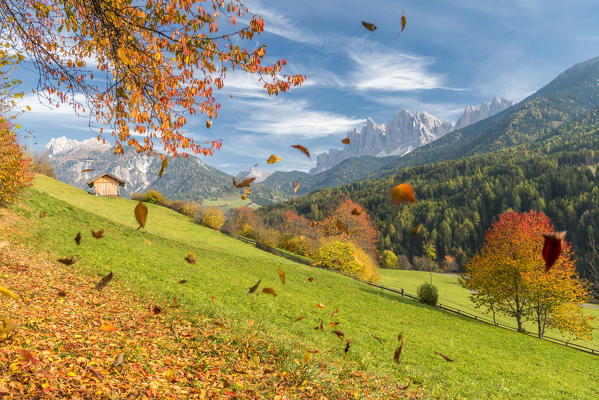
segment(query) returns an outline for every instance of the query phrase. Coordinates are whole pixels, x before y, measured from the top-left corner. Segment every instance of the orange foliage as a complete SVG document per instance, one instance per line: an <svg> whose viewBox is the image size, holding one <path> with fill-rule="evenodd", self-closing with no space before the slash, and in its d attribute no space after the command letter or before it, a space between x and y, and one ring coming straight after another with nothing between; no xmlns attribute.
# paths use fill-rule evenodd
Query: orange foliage
<svg viewBox="0 0 599 400"><path fill-rule="evenodd" d="M15 133L12 130L11 123L0 117L0 205L13 201L21 189L30 185L33 177L30 171L31 164L31 160L23 154L22 147L18 144Z"/></svg>
<svg viewBox="0 0 599 400"><path fill-rule="evenodd" d="M238 0L191 0L132 2L128 0L111 0L92 2L73 0L7 0L0 2L0 21L0 36L9 39L14 50L30 59L40 74L39 89L56 105L67 104L82 113L91 112L101 129L97 140L103 139L103 127L108 127L115 140L114 149L117 154L123 151L123 144L133 146L139 152L154 154L154 141L158 140L168 154L186 156L185 150L198 154L210 155L222 146L220 140L209 141L206 147L185 136L183 128L189 118L199 113L207 115L207 129L217 116L220 105L216 102L215 91L223 88L228 70L241 69L257 76L267 93L277 95L303 83L305 75L280 75L286 60L282 59L268 65L261 64L266 56L266 44L251 45L252 49L240 47L242 41L250 41L265 30L265 21L258 15L254 15ZM94 79L94 69L108 79ZM74 94L84 94L85 100L77 99ZM141 135L144 140L137 140L135 133ZM242 21L248 25L237 26Z"/></svg>

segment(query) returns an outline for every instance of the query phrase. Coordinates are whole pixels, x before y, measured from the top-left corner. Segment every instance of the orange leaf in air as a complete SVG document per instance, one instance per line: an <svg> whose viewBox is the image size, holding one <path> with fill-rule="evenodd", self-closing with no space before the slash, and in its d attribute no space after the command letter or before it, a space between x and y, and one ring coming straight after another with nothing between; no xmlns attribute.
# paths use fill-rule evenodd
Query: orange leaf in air
<svg viewBox="0 0 599 400"><path fill-rule="evenodd" d="M212 121L211 120L207 120L206 123L206 128L210 129L212 125Z"/></svg>
<svg viewBox="0 0 599 400"><path fill-rule="evenodd" d="M290 147L297 149L304 153L308 158L311 158L309 150L305 147L299 144L295 144L297 145L291 145Z"/></svg>
<svg viewBox="0 0 599 400"><path fill-rule="evenodd" d="M340 141L344 144L350 145L348 144L350 144L350 140L349 138L345 138Z"/></svg>
<svg viewBox="0 0 599 400"><path fill-rule="evenodd" d="M91 230L92 236L97 239L102 238L103 236L103 232L105 232L101 229L102 230L95 231Z"/></svg>
<svg viewBox="0 0 599 400"><path fill-rule="evenodd" d="M304 316L301 316L294 320L293 323L297 322L306 318L305 314Z"/></svg>
<svg viewBox="0 0 599 400"><path fill-rule="evenodd" d="M402 203L407 202L415 203L416 201L415 194L413 188L408 183L404 183L396 186L392 189L391 194L391 201L393 205L398 205Z"/></svg>
<svg viewBox="0 0 599 400"><path fill-rule="evenodd" d="M295 182L294 191L294 195L296 194L299 188L299 182L297 181Z"/></svg>
<svg viewBox="0 0 599 400"><path fill-rule="evenodd" d="M321 303L316 303L316 307L323 309L326 307Z"/></svg>
<svg viewBox="0 0 599 400"><path fill-rule="evenodd" d="M368 30L371 31L371 32L376 30L377 29L376 25L373 24L365 21L362 21L362 25Z"/></svg>
<svg viewBox="0 0 599 400"><path fill-rule="evenodd" d="M278 296L273 288L263 288L262 293L269 294L270 294L274 297Z"/></svg>
<svg viewBox="0 0 599 400"><path fill-rule="evenodd" d="M189 253L185 258L186 261L191 264L196 264L196 260L194 254L191 252L189 252Z"/></svg>
<svg viewBox="0 0 599 400"><path fill-rule="evenodd" d="M277 272L279 276L282 283L283 284L285 284L286 280L286 274L280 267L280 265L279 264Z"/></svg>
<svg viewBox="0 0 599 400"><path fill-rule="evenodd" d="M332 314L330 318L332 319L333 318L339 313L340 309L336 309L338 310L335 310Z"/></svg>
<svg viewBox="0 0 599 400"><path fill-rule="evenodd" d="M273 154L267 159L267 163L269 164L273 164L278 162L281 161L281 158Z"/></svg>
<svg viewBox="0 0 599 400"><path fill-rule="evenodd" d="M233 177L233 185L238 188L242 188L243 187L248 186L257 178L255 177L250 177L245 179L239 183Z"/></svg>

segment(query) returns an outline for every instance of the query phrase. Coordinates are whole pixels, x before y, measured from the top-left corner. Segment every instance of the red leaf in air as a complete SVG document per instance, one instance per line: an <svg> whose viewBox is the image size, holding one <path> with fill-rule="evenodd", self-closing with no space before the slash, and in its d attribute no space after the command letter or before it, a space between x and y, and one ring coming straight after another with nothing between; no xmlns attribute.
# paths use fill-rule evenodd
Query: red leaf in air
<svg viewBox="0 0 599 400"><path fill-rule="evenodd" d="M546 272L550 270L553 265L557 260L561 254L562 248L562 244L566 234L566 231L560 232L542 233L545 240L544 245L542 252L542 256L546 263L545 270Z"/></svg>

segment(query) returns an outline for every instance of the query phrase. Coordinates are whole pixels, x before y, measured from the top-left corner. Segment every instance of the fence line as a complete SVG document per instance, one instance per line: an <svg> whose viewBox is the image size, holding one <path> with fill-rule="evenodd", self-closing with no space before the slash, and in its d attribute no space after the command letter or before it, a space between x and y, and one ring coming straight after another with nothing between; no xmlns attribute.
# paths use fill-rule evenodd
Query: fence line
<svg viewBox="0 0 599 400"><path fill-rule="evenodd" d="M328 270L329 269L320 265L315 265L306 259L291 255L280 250L226 230L221 228L220 232L249 244L251 244L260 249L275 255L283 257L292 261L306 265ZM490 320L490 319L467 312L451 306L438 303L436 307L443 310L493 326L517 332L517 328L512 326ZM400 290L384 286L380 284L365 280L339 271L334 271L343 275L366 284L388 292L398 294L416 301L420 301L416 295L406 292L403 288ZM570 348L590 354L599 356L599 350L560 339L547 336L543 336L541 339ZM537 338L539 336L531 332L526 331L525 334ZM200 220L195 220L197 221L201 224Z"/></svg>

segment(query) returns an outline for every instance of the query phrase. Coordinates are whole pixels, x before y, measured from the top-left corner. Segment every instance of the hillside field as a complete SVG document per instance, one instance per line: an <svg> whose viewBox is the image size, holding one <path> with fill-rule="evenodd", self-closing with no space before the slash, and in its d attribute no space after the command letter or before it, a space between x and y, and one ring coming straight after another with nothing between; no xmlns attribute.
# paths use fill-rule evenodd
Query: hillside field
<svg viewBox="0 0 599 400"><path fill-rule="evenodd" d="M189 218L162 207L150 204L147 226L139 231L133 213L136 202L121 198L101 198L43 176L37 176L33 188L25 192L22 203L11 208L29 221L26 231L19 239L20 244L49 251L55 258L75 256L81 261L67 268L98 278L113 270L115 280L143 298L169 300L175 296L189 315L208 315L228 319L231 325L248 330L248 334L268 337L274 344L296 355L289 366L298 365L306 349L320 349L314 358L332 364L347 365L390 377L401 384L409 380L413 387L421 387L428 398L509 399L593 399L599 397L599 357L586 354L520 334L495 328L386 293L338 274L298 264L272 255L199 225ZM331 315L337 308L340 312L334 319L352 345L344 356L344 344L328 327ZM248 297L247 290L261 278L261 287L274 287L277 297L263 294ZM399 367L392 361L399 332L407 338ZM394 277L383 270L382 283L398 287L404 283L390 284ZM199 262L195 265L187 264L183 259L191 250ZM105 238L97 240L91 237L90 230L104 229ZM276 272L279 265L286 273L286 285L282 284ZM73 239L78 231L84 235L80 246L76 246ZM456 361L448 363L434 352L442 352ZM314 329L322 319L325 327L324 331ZM295 318L306 315L305 319L294 323ZM183 285L176 284L181 278L188 281ZM47 217L37 218L42 209ZM383 339L381 345L372 335ZM318 374L318 368L313 368L311 374ZM317 302L324 305L324 309L316 307Z"/></svg>

